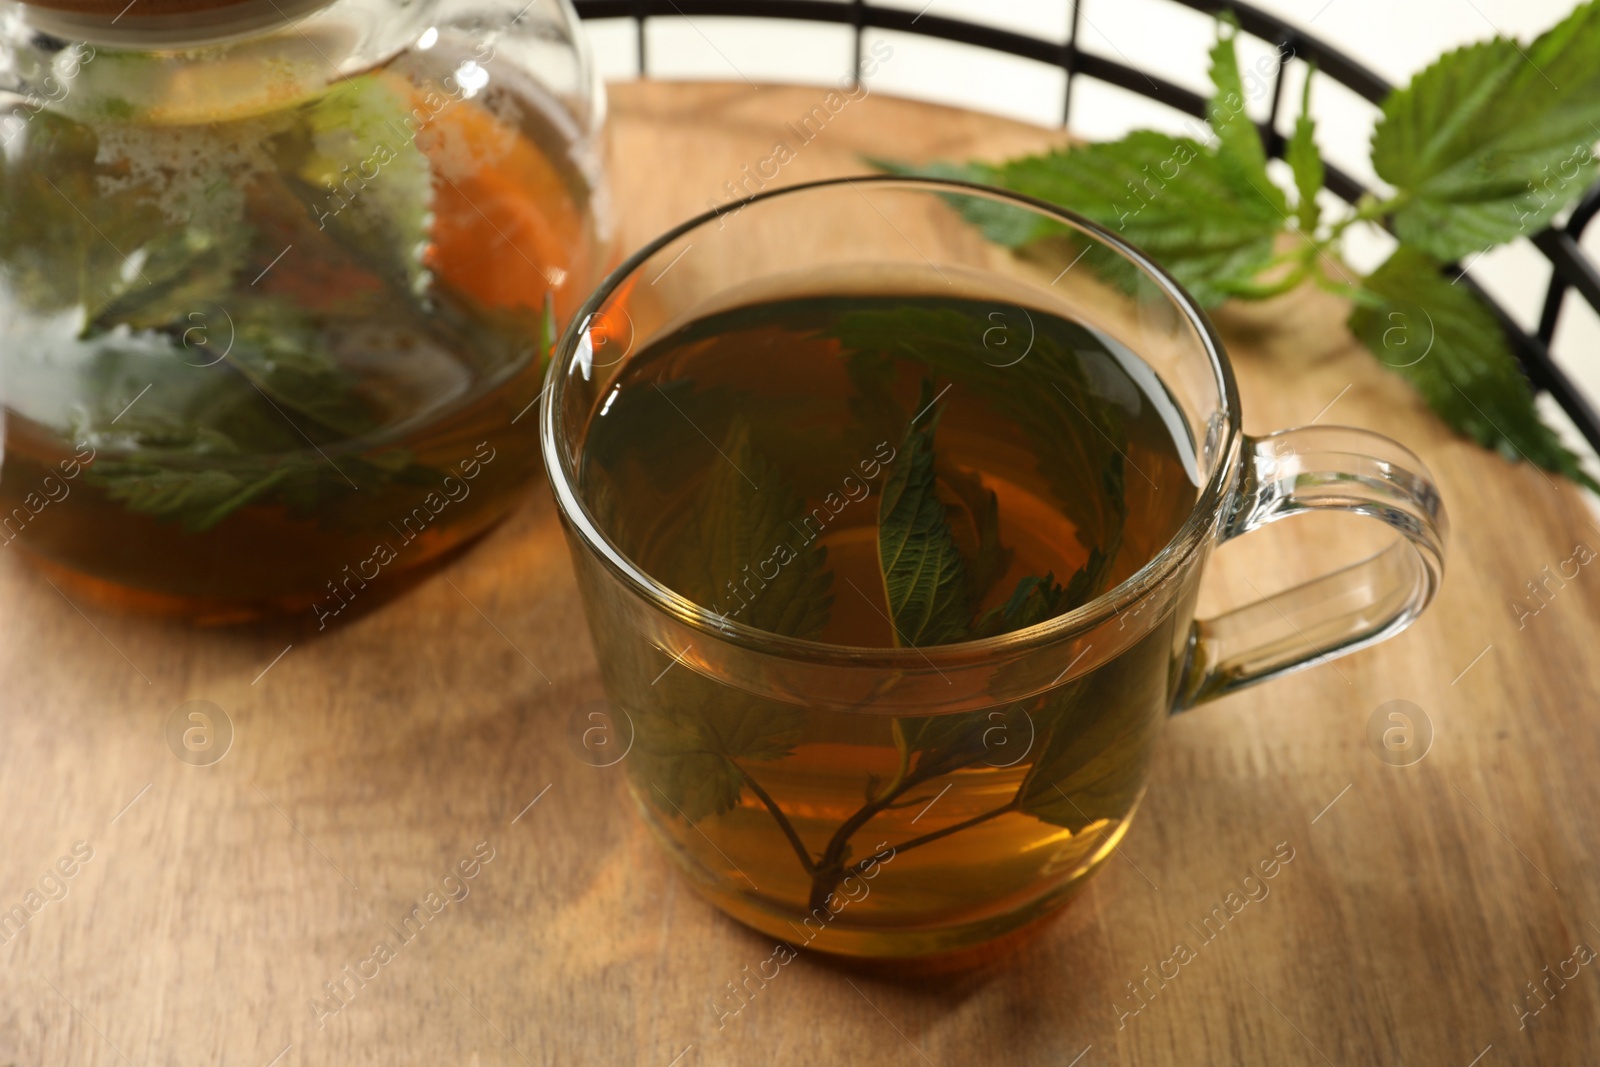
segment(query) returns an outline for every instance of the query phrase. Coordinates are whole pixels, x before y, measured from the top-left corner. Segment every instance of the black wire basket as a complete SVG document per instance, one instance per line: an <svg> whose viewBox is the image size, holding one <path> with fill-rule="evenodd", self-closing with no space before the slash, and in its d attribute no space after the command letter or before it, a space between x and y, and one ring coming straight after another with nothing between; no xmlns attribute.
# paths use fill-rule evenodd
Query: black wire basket
<svg viewBox="0 0 1600 1067"><path fill-rule="evenodd" d="M1067 39L1057 41L920 11L872 5L863 0L574 0L579 15L586 19L626 18L635 21L638 76L650 76L646 23L650 18L734 17L840 24L853 28L856 64L851 71L860 69L864 32L870 28L942 39L1059 67L1066 75L1061 108L1061 126L1067 126L1075 79L1084 76L1137 94L1191 116L1205 118L1206 98L1161 76L1078 48L1082 0L1070 0ZM1548 260L1552 270L1537 331L1528 332L1466 272L1455 266L1460 282L1482 297L1499 322L1534 392L1549 394L1595 451L1600 451L1600 413L1552 357L1551 347L1566 292L1572 288L1600 314L1600 273L1579 248L1579 238L1600 209L1600 183L1587 191L1565 222L1532 236L1532 244ZM1231 12L1244 32L1287 51L1374 105L1381 104L1393 86L1363 64L1283 21L1246 4L1180 0L1160 1L1208 14ZM1269 157L1281 158L1287 141L1278 129L1288 63L1280 63L1272 87L1269 117L1258 126ZM1327 190L1351 204L1369 190L1358 180L1325 160Z"/></svg>

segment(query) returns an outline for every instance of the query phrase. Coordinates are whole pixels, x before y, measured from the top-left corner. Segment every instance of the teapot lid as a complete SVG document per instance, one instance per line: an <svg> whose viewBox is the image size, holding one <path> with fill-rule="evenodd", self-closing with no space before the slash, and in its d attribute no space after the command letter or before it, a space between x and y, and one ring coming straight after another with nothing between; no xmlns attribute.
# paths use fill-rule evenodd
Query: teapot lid
<svg viewBox="0 0 1600 1067"><path fill-rule="evenodd" d="M100 16L119 22L125 19L137 20L146 18L189 14L240 5L250 0L27 0L26 6L69 12L90 16Z"/></svg>
<svg viewBox="0 0 1600 1067"><path fill-rule="evenodd" d="M333 0L23 0L26 22L62 39L133 45L144 43L157 45L184 40L197 43L211 38L236 36L287 23L329 4Z"/></svg>

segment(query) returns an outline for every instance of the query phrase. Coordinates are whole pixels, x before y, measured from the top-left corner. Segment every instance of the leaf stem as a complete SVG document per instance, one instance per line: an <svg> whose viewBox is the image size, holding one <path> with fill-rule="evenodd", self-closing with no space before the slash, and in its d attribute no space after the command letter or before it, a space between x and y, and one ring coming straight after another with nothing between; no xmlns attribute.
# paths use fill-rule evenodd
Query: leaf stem
<svg viewBox="0 0 1600 1067"><path fill-rule="evenodd" d="M1275 267L1288 263L1301 263L1309 254L1304 244L1273 255L1263 267L1261 273L1265 273ZM1307 238L1307 243L1312 243L1308 234L1300 234Z"/></svg>
<svg viewBox="0 0 1600 1067"><path fill-rule="evenodd" d="M925 782L947 775L982 760L988 752L981 751L952 766L936 766L925 773L920 766L909 772L901 782L858 810L839 825L814 867L808 868L813 880L810 906L814 908L825 901L828 894L853 868L845 868L844 857L851 837L879 813L892 807L896 799Z"/></svg>
<svg viewBox="0 0 1600 1067"><path fill-rule="evenodd" d="M803 867L808 875L815 875L816 868L805 845L792 824L775 801L743 767L739 769L745 783L767 808L792 846Z"/></svg>
<svg viewBox="0 0 1600 1067"><path fill-rule="evenodd" d="M886 797L894 795L905 780L909 771L911 751L900 719L896 718L891 721L891 731L899 756L899 761L895 774L885 786L882 795Z"/></svg>
<svg viewBox="0 0 1600 1067"><path fill-rule="evenodd" d="M905 792L921 783L924 779L913 772L892 789L887 789L878 797L858 810L843 822L835 831L816 866L818 872L838 865L850 837L858 830Z"/></svg>
<svg viewBox="0 0 1600 1067"><path fill-rule="evenodd" d="M1259 284L1251 283L1242 283L1226 285L1225 290L1229 295L1245 300L1261 300L1284 294L1298 287L1311 274L1311 268L1302 255L1294 269L1277 281Z"/></svg>
<svg viewBox="0 0 1600 1067"><path fill-rule="evenodd" d="M1317 272L1313 277L1314 284L1319 288L1350 300L1354 303L1372 307L1382 306L1382 299L1369 291L1359 286L1350 285L1332 278L1321 272Z"/></svg>
<svg viewBox="0 0 1600 1067"><path fill-rule="evenodd" d="M1355 222L1380 222L1404 206L1407 198L1403 192L1389 198L1380 199L1369 193L1362 196L1357 202L1353 210L1331 227L1326 243L1333 243Z"/></svg>
<svg viewBox="0 0 1600 1067"><path fill-rule="evenodd" d="M919 784L924 779L912 772L894 789L884 791L879 797L862 807L840 824L830 839L820 858L809 871L812 876L811 908L825 902L828 894L845 877L844 854L852 835L905 792Z"/></svg>
<svg viewBox="0 0 1600 1067"><path fill-rule="evenodd" d="M1019 801L1015 798L1006 804L963 821L923 835L892 847L896 855L902 852L928 844L1011 812L1018 810ZM846 873L859 875L877 859L875 855L850 866Z"/></svg>

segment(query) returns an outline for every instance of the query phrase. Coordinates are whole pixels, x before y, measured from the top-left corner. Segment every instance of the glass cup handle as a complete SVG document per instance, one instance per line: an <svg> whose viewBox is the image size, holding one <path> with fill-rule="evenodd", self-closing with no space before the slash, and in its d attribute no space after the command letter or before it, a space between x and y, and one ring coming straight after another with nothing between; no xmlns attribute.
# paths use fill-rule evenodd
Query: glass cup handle
<svg viewBox="0 0 1600 1067"><path fill-rule="evenodd" d="M1346 427L1303 427L1245 440L1243 480L1234 507L1219 533L1223 542L1290 515L1325 510L1355 513L1379 520L1402 534L1391 546L1361 562L1210 619L1194 622L1189 663L1177 695L1177 711L1267 679L1323 662L1390 637L1409 625L1431 603L1442 578L1447 519L1437 488L1420 460L1397 442L1371 432Z"/></svg>

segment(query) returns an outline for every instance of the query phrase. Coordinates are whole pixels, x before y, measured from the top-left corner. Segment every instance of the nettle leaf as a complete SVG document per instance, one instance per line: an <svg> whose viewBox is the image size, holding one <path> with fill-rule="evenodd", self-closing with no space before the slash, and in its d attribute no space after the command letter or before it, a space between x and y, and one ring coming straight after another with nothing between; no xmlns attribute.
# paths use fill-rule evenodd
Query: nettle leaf
<svg viewBox="0 0 1600 1067"><path fill-rule="evenodd" d="M944 406L935 402L933 385L925 381L919 403L921 408L910 424L880 498L878 539L880 566L897 644L914 647L952 642L964 638L971 611L967 597L967 570L937 492L933 438Z"/></svg>
<svg viewBox="0 0 1600 1067"><path fill-rule="evenodd" d="M739 769L726 754L711 747L702 732L703 720L699 715L675 716L680 707L668 702L671 697L687 695L673 692L676 686L669 686L668 692L652 695L649 710L636 709L632 716L635 728L635 740L630 759L632 771L645 786L652 804L666 813L679 815L691 824L736 807L744 784Z"/></svg>
<svg viewBox="0 0 1600 1067"><path fill-rule="evenodd" d="M939 475L915 469L924 458L919 443L925 439L930 450L941 408L932 403L933 387L925 382L921 395L922 417L909 429L899 459L909 470L901 477L908 483L925 485L920 498L926 502L940 485L958 501L957 522L934 522L935 508L927 505L912 539L943 560L948 556L965 575L965 596L955 580L949 585L948 607L935 612L949 634L937 640L906 641L911 644L932 644L944 641L987 637L1039 623L1063 610L1070 592L1055 583L1053 574L1022 579L1007 603L968 626L971 610L1009 567L1012 552L999 543L998 500L974 472L948 468ZM928 781L983 760L989 753L988 734L996 728L994 713L975 712L897 719L899 742L907 753L917 753L915 776L920 781ZM888 589L894 563L905 557L894 553L899 543L888 534L889 522L880 516L880 556ZM897 607L893 614L904 641L921 616ZM1081 593L1092 577L1087 567L1071 583ZM883 501L884 514L890 513L889 493L894 489L892 476ZM933 594L939 592L931 576L921 583ZM941 466L929 456L925 464L933 469ZM1091 563L1098 567L1099 557L1091 552Z"/></svg>
<svg viewBox="0 0 1600 1067"><path fill-rule="evenodd" d="M372 411L355 395L356 377L339 366L325 348L325 342L310 322L279 301L262 301L236 319L234 346L218 367L232 367L245 379L251 392L258 391L278 406L281 419L292 412L296 424L315 440L342 441L371 431L378 426Z"/></svg>
<svg viewBox="0 0 1600 1067"><path fill-rule="evenodd" d="M652 802L665 813L679 813L690 823L734 809L743 791L744 775L737 760L772 761L788 756L801 735L807 717L800 708L758 698L695 673L686 663L673 664L663 675L659 673L672 659L665 651L627 669L628 680L617 692L641 694L629 709L637 733L631 761L638 760L633 773L649 785Z"/></svg>
<svg viewBox="0 0 1600 1067"><path fill-rule="evenodd" d="M105 459L88 466L86 477L89 483L103 488L111 498L123 504L130 511L163 521L180 522L188 533L199 533L211 529L233 512L264 495L295 472L290 466L239 474L220 468L188 468L164 467L136 461L116 461Z"/></svg>
<svg viewBox="0 0 1600 1067"><path fill-rule="evenodd" d="M1239 180L1238 173L1192 139L1140 130L1119 141L1090 145L1009 161L996 171L1003 186L1070 208L1105 226L1146 251L1207 306L1222 303L1234 289L1246 287L1271 259L1273 239L1281 228L1284 216L1274 201ZM1090 254L1086 260L1101 272L1122 261L1107 254Z"/></svg>
<svg viewBox="0 0 1600 1067"><path fill-rule="evenodd" d="M1247 113L1246 98L1238 65L1235 41L1238 30L1228 15L1218 20L1218 38L1210 53L1210 76L1216 91L1207 106L1207 119L1218 139L1216 157L1220 170L1233 181L1239 195L1247 200L1254 195L1271 206L1275 220L1283 220L1289 208L1283 193L1267 176L1265 152L1258 129Z"/></svg>
<svg viewBox="0 0 1600 1067"><path fill-rule="evenodd" d="M1538 230L1583 192L1597 172L1593 148L1600 116L1600 3L1590 0L1524 49L1512 40L1498 37L1442 56L1387 99L1372 141L1372 162L1377 173L1396 188L1403 201L1392 217L1399 240L1447 262Z"/></svg>
<svg viewBox="0 0 1600 1067"><path fill-rule="evenodd" d="M807 513L804 500L787 482L780 470L752 447L749 421L735 416L720 446L721 456L710 466L698 498L688 537L694 547L680 549L673 571L683 585L681 593L703 606L719 605L729 618L764 631L800 638L814 638L827 622L831 605L832 572L826 568L827 548L817 543L806 544L792 524Z"/></svg>
<svg viewBox="0 0 1600 1067"><path fill-rule="evenodd" d="M1128 715L1121 702L1100 700L1085 679L1063 685L1049 697L1044 708L1034 716L1037 755L1017 793L1017 809L1077 834L1095 821L1125 817L1139 793L1161 723L1160 715Z"/></svg>
<svg viewBox="0 0 1600 1067"><path fill-rule="evenodd" d="M1357 305L1349 321L1350 328L1376 356L1417 388L1429 404L1450 426L1511 460L1524 459L1600 491L1600 484L1580 467L1578 459L1540 419L1530 390L1495 318L1471 291L1444 278L1439 262L1421 251L1402 246L1362 284L1373 301Z"/></svg>
<svg viewBox="0 0 1600 1067"><path fill-rule="evenodd" d="M1235 47L1236 28L1223 21L1211 57L1211 75L1217 91L1208 104L1207 117L1217 136L1215 151L1189 138L1177 138L1152 131L1137 131L1118 141L1063 148L998 164L937 162L916 166L873 160L876 165L895 173L970 180L999 186L1065 207L1115 231L1150 254L1204 305L1213 306L1234 295L1250 295L1254 278L1270 263L1274 239L1288 216L1285 194L1267 177L1265 153L1257 127L1249 117ZM947 198L989 239L1016 249L1073 231L1036 214L972 195ZM1129 286L1137 276L1121 258L1091 248L1087 264L1113 281Z"/></svg>
<svg viewBox="0 0 1600 1067"><path fill-rule="evenodd" d="M1137 131L1118 141L1064 148L995 165L973 163L957 175L950 164L888 165L894 173L967 177L1057 204L1111 229L1150 254L1206 306L1215 306L1249 285L1271 258L1273 241L1285 218L1271 187L1254 188L1198 142L1151 131ZM975 196L950 196L952 204L989 239L1010 248L1021 248L1046 238L1072 235L1070 228L1020 209ZM1092 245L1083 262L1109 279L1127 286L1136 278L1124 260Z"/></svg>
<svg viewBox="0 0 1600 1067"><path fill-rule="evenodd" d="M1311 89L1316 68L1312 67L1307 75L1303 92L1301 111L1291 136L1286 144L1284 157L1292 172L1297 193L1296 215L1300 232L1309 238L1314 235L1320 221L1320 207L1317 201L1317 195L1323 187L1325 179L1325 167L1315 142L1315 124L1311 116L1310 107Z"/></svg>
<svg viewBox="0 0 1600 1067"><path fill-rule="evenodd" d="M124 324L136 329L158 328L184 319L199 308L216 308L246 250L242 222L240 228L221 234L197 228L170 229L143 246L130 279L126 271L118 284L105 292L103 304L86 304L85 337L103 333Z"/></svg>
<svg viewBox="0 0 1600 1067"><path fill-rule="evenodd" d="M1086 603L1099 593L1108 576L1114 557L1097 546L1091 549L1085 564L1070 579L1061 598L1061 612L1072 610Z"/></svg>
<svg viewBox="0 0 1600 1067"><path fill-rule="evenodd" d="M44 110L33 116L0 157L0 278L24 309L42 313L81 308L83 336L95 336L123 323L137 329L164 325L224 295L249 242L242 216L242 200L232 188L212 186L193 191L191 209L203 212L209 225L175 224L162 210L169 191L150 182L136 183L126 174L126 160L102 159L100 140L93 128Z"/></svg>
<svg viewBox="0 0 1600 1067"><path fill-rule="evenodd" d="M639 760L634 772L649 784L652 803L665 812L679 814L691 823L732 810L739 802L745 779L738 760L771 761L787 757L802 733L806 714L798 708L760 699L701 676L684 663L675 664L663 675L654 675L671 660L664 652L639 665L625 691L642 693L641 705L630 709L637 737L631 759Z"/></svg>
<svg viewBox="0 0 1600 1067"><path fill-rule="evenodd" d="M971 223L979 228L986 238L1005 247L1020 247L1042 238L1067 232L1065 228L1034 212L976 195L947 196L948 201ZM911 165L874 157L867 157L866 162L891 174L969 181L986 185L1005 186L1000 167L976 161L966 162L933 161L923 165Z"/></svg>
<svg viewBox="0 0 1600 1067"><path fill-rule="evenodd" d="M915 773L918 780L929 781L980 761L987 755L986 732L994 725L985 712L978 711L931 716L901 718L896 722L907 751L918 754Z"/></svg>
<svg viewBox="0 0 1600 1067"><path fill-rule="evenodd" d="M1055 582L1053 572L1048 572L1043 576L1029 576L1020 580L1012 594L1005 603L985 613L975 624L973 637L987 637L1028 627L1047 620L1067 610L1068 601L1067 590Z"/></svg>
<svg viewBox="0 0 1600 1067"><path fill-rule="evenodd" d="M992 636L1030 627L1070 611L1088 602L1094 595L1104 577L1110 559L1097 548L1092 550L1084 566L1075 572L1065 587L1056 583L1053 572L1021 579L1005 603L987 612L975 623L972 636L976 638Z"/></svg>
<svg viewBox="0 0 1600 1067"><path fill-rule="evenodd" d="M735 416L719 447L729 462L714 460L668 566L682 593L702 605L724 605L729 618L773 633L812 638L827 624L832 576L823 546L802 544L790 521L805 513L803 500L787 483L781 471L752 446L749 422ZM805 725L805 712L790 705L764 700L701 676L683 663L650 680L668 661L653 661L628 669L628 678L618 691L644 693L634 711L641 776L651 784L652 801L665 812L678 812L691 823L732 809L739 801L745 779L737 760L771 761L787 757ZM725 605L740 605L726 590L730 580L744 588L744 606L730 611ZM760 580L742 585L751 573Z"/></svg>
<svg viewBox="0 0 1600 1067"><path fill-rule="evenodd" d="M299 514L337 523L339 513L322 507L353 495L352 483L366 489L395 483L435 485L443 473L413 462L410 452L396 447L368 455L346 450L329 460L306 443L342 444L378 428L376 418L356 393L354 379L336 364L305 317L275 297L234 300L230 331L221 320L210 325L212 338L178 347L165 334L110 335L85 343L78 404L72 412L69 439L91 443L105 454L90 469L90 480L132 511L203 533L250 503L282 504Z"/></svg>
<svg viewBox="0 0 1600 1067"><path fill-rule="evenodd" d="M989 734L998 728L1003 738L1011 724L1002 721L1005 715L992 711L900 719L900 732L909 752L921 752L916 768L919 779L930 779L972 764L990 754ZM979 639L1019 630L1046 621L1086 600L1086 592L1100 561L1092 556L1087 566L1080 569L1066 588L1055 582L1053 573L1022 578L1006 603L985 613L972 627L968 637Z"/></svg>
<svg viewBox="0 0 1600 1067"><path fill-rule="evenodd" d="M181 449L201 454L253 455L268 463L273 454L307 448L306 437L322 443L340 442L376 429L378 420L355 392L356 379L333 360L323 338L305 316L279 298L237 298L228 318L186 332L182 343L151 347L106 337L85 356L83 390L86 420L77 428L116 449ZM127 403L145 384L151 387L132 408Z"/></svg>
<svg viewBox="0 0 1600 1067"><path fill-rule="evenodd" d="M891 358L923 365L933 376L955 380L1023 431L1038 454L1040 472L1056 490L1057 503L1073 523L1087 551L1100 550L1107 565L1115 557L1126 519L1125 475L1126 429L1121 408L1094 398L1084 359L1106 359L1095 373L1120 374L1098 340L1084 327L1057 319L1033 319L1038 328L1024 359L996 361L983 336L995 323L940 301L910 298L893 310L843 310L831 331L840 343L854 382L859 365L878 370ZM1095 485L1098 492L1082 493L1082 485Z"/></svg>
<svg viewBox="0 0 1600 1067"><path fill-rule="evenodd" d="M298 120L269 140L266 146L290 190L317 221L368 268L404 291L421 295L428 287L430 276L423 263L431 223L432 173L427 156L417 147L405 123L412 109L403 87L389 75L371 74L345 80L301 109Z"/></svg>
<svg viewBox="0 0 1600 1067"><path fill-rule="evenodd" d="M967 604L979 605L993 586L1009 568L1014 552L1000 543L999 508L997 495L985 485L977 472L936 461L938 485L956 505L947 509L949 524L967 567Z"/></svg>

